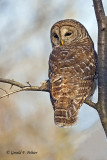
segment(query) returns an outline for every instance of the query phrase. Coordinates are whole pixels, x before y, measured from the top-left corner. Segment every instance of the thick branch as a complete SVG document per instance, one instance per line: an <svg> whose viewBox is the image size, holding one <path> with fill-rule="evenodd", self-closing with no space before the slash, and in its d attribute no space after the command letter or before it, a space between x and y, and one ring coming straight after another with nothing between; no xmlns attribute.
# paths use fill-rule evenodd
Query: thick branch
<svg viewBox="0 0 107 160"><path fill-rule="evenodd" d="M95 12L97 20L98 25L104 27L105 26L105 22L104 17L105 19L105 14L102 2L101 0L93 0Z"/></svg>
<svg viewBox="0 0 107 160"><path fill-rule="evenodd" d="M106 121L107 117L107 17L105 15L102 2L101 0L93 0L95 10L98 26L98 97L97 110L99 114L103 127L105 131L107 137L107 119Z"/></svg>

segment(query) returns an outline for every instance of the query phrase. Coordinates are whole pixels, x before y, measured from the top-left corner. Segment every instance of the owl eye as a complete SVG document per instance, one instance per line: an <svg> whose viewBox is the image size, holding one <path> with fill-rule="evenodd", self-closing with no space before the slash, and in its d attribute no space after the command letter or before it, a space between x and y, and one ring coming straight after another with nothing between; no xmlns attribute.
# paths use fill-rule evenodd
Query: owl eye
<svg viewBox="0 0 107 160"><path fill-rule="evenodd" d="M59 39L58 35L55 33L54 34L54 38Z"/></svg>
<svg viewBox="0 0 107 160"><path fill-rule="evenodd" d="M68 32L64 34L66 35L64 36L69 36L73 33L70 32Z"/></svg>

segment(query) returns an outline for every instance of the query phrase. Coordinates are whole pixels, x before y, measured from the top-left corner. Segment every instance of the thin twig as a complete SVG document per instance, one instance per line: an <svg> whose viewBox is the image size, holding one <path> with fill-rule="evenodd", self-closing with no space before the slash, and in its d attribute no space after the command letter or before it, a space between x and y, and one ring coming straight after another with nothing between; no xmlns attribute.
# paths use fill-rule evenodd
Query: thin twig
<svg viewBox="0 0 107 160"><path fill-rule="evenodd" d="M7 93L4 95L0 97L0 99L1 99L8 96L8 98L10 94L11 95L15 93L19 92L23 90L23 89L24 88L13 91L9 93Z"/></svg>
<svg viewBox="0 0 107 160"><path fill-rule="evenodd" d="M6 94L0 97L0 99L1 99L8 96L21 91L47 91L43 89L43 82L42 85L40 87L34 86L30 86L24 87L20 89L18 89L9 93L8 94L6 90ZM2 88L2 90L3 90L3 89Z"/></svg>
<svg viewBox="0 0 107 160"><path fill-rule="evenodd" d="M28 82L30 81L25 82L30 86L32 85Z"/></svg>
<svg viewBox="0 0 107 160"><path fill-rule="evenodd" d="M8 94L6 90L2 88L0 88L2 90L7 94Z"/></svg>

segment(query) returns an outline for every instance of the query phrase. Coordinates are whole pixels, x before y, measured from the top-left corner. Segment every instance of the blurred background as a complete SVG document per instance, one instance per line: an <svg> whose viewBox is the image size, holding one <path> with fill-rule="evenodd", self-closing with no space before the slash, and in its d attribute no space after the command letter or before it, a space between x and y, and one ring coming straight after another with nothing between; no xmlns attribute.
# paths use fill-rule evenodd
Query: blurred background
<svg viewBox="0 0 107 160"><path fill-rule="evenodd" d="M55 126L52 106L50 100L49 93L41 92L20 92L0 100L0 160L17 160L21 159L25 160L30 159L43 160L106 160L107 154L107 141L97 112L92 108L85 104L80 109L77 123L73 126L69 128L59 128ZM16 1L14 0L0 0L0 77L16 80L25 84L28 80L31 85L40 85L41 82L48 79L48 63L49 55L52 49L50 41L50 30L52 25L57 21L69 18L79 21L86 27L95 44L95 48L97 51L97 24L92 0L85 1L83 0L67 0L69 1L61 0L21 0ZM16 154L12 155L7 153L7 151L34 151L38 154ZM11 85L0 83L0 88L3 88L9 92ZM107 1L103 0L104 7L107 15ZM93 98L93 102L97 102L97 89ZM0 89L0 95L6 93Z"/></svg>

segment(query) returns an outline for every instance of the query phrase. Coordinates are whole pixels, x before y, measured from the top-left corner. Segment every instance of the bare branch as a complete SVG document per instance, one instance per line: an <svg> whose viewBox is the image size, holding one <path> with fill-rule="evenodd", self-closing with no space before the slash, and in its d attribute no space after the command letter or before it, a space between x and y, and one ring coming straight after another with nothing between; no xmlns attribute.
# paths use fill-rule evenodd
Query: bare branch
<svg viewBox="0 0 107 160"><path fill-rule="evenodd" d="M0 97L0 99L1 99L8 96L9 98L9 95L19 92L23 90L23 89L24 88L13 91L9 93L7 93L4 95Z"/></svg>
<svg viewBox="0 0 107 160"><path fill-rule="evenodd" d="M105 131L107 137L107 119L106 121L107 117L107 16L106 18L102 2L101 0L93 0L95 12L96 13L96 17L98 25L98 97L97 110L99 114L103 127Z"/></svg>
<svg viewBox="0 0 107 160"><path fill-rule="evenodd" d="M46 91L47 88L44 87L47 87L47 82L44 82L40 85L42 86L36 87L38 86L27 86L20 89L15 90L9 93L8 94L7 91L3 90L5 89L0 88L1 89L6 92L6 93L6 94L0 97L0 99L1 99L8 96L21 91Z"/></svg>
<svg viewBox="0 0 107 160"><path fill-rule="evenodd" d="M105 17L105 14L102 2L101 0L93 0L95 12L97 20L99 26L102 27L103 30L105 27L105 19L104 21Z"/></svg>
<svg viewBox="0 0 107 160"><path fill-rule="evenodd" d="M88 99L86 99L84 103L85 103L95 109L97 109L97 104Z"/></svg>
<svg viewBox="0 0 107 160"><path fill-rule="evenodd" d="M32 85L28 82L30 81L25 82L30 86Z"/></svg>
<svg viewBox="0 0 107 160"><path fill-rule="evenodd" d="M23 84L13 80L8 79L0 78L0 82L6 83L16 86L20 88L21 88L23 89L19 91L25 90L32 91L42 91L49 92L49 81L46 81L42 82L40 86L33 86L29 85L27 86Z"/></svg>
<svg viewBox="0 0 107 160"><path fill-rule="evenodd" d="M0 88L2 90L7 94L8 94L6 90L2 88Z"/></svg>
<svg viewBox="0 0 107 160"><path fill-rule="evenodd" d="M28 82L25 82L29 85L27 86L24 85L24 84L17 82L13 80L0 78L0 82L11 84L13 87L13 85L18 87L22 89L20 89L16 90L9 93L8 94L5 90L6 94L0 97L0 99L15 93L22 91L43 91L50 92L49 89L49 80L47 81L42 82L40 86L30 86L32 85ZM85 103L96 109L96 104L91 101L92 100L86 99L84 103Z"/></svg>
<svg viewBox="0 0 107 160"><path fill-rule="evenodd" d="M25 87L26 86L22 84L13 80L8 79L0 78L0 82L7 83L13 85L14 85L21 88Z"/></svg>

